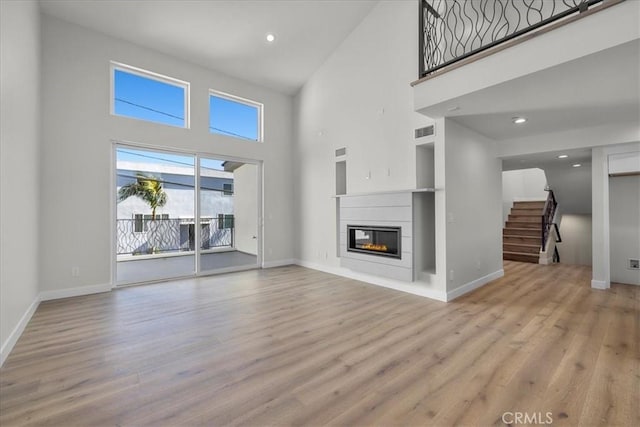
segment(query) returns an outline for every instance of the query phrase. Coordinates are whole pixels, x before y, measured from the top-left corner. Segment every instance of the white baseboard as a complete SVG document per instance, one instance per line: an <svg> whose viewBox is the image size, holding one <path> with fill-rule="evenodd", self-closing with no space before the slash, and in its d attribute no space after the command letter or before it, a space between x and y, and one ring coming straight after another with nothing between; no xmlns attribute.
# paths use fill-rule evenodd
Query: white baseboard
<svg viewBox="0 0 640 427"><path fill-rule="evenodd" d="M27 309L16 326L2 346L0 350L0 367L2 366L18 340L35 312L40 302L40 297L38 294L36 297Z"/></svg>
<svg viewBox="0 0 640 427"><path fill-rule="evenodd" d="M601 289L603 290L608 289L610 288L610 284L608 282L604 281L597 280L593 279L591 282L591 287L595 289Z"/></svg>
<svg viewBox="0 0 640 427"><path fill-rule="evenodd" d="M285 260L265 261L262 264L262 268L272 268L290 265L295 265L297 260L293 259L283 259Z"/></svg>
<svg viewBox="0 0 640 427"><path fill-rule="evenodd" d="M42 291L40 294L40 300L45 301L58 299L92 294L99 293L108 292L112 290L112 284L100 284L98 285L93 285L70 288L48 291Z"/></svg>
<svg viewBox="0 0 640 427"><path fill-rule="evenodd" d="M427 288L415 282L404 282L361 273L345 268L328 266L302 260L295 260L296 264L304 267L325 272L347 278L360 281L424 297L440 301L446 302L446 293L436 290Z"/></svg>
<svg viewBox="0 0 640 427"><path fill-rule="evenodd" d="M450 301L474 290L492 281L504 276L504 269L499 270L482 277L472 281L447 293L447 297L446 301Z"/></svg>

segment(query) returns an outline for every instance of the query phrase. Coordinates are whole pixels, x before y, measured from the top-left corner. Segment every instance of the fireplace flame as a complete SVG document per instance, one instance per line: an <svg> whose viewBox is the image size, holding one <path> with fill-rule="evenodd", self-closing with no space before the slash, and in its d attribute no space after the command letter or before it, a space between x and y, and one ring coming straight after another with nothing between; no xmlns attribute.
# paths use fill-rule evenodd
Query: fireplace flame
<svg viewBox="0 0 640 427"><path fill-rule="evenodd" d="M385 252L389 251L387 245L382 244L378 244L368 243L362 245L362 249L369 250Z"/></svg>

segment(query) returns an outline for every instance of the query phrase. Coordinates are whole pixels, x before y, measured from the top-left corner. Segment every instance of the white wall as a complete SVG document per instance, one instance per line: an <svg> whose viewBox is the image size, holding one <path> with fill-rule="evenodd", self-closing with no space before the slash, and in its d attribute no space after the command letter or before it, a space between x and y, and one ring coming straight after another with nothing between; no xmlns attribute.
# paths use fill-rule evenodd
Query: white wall
<svg viewBox="0 0 640 427"><path fill-rule="evenodd" d="M3 361L20 332L12 334L17 327L23 326L19 321L37 297L39 280L38 267L39 257L37 248L41 241L39 230L39 220L43 215L39 202L40 182L39 178L40 116L40 35L38 6L36 1L0 1L0 172L0 343L2 347L0 365Z"/></svg>
<svg viewBox="0 0 640 427"><path fill-rule="evenodd" d="M545 172L541 169L537 168L505 171L502 172L502 187L503 209L503 221L507 221L508 215L513 205L513 201L536 200L546 200L548 194L544 190L547 183Z"/></svg>
<svg viewBox="0 0 640 427"><path fill-rule="evenodd" d="M295 186L296 210L299 214L297 229L297 251L299 259L324 265L338 267L339 263L336 255L336 205L332 196L335 191L335 148L346 147L346 185L348 194L377 191L416 188L414 128L430 123L429 119L413 111L413 94L409 83L417 76L417 5L413 2L381 1L315 73L296 97L296 173Z"/></svg>
<svg viewBox="0 0 640 427"><path fill-rule="evenodd" d="M549 184L553 191L557 202L559 211L562 215L569 214L590 215L592 211L591 199L592 197L592 178L591 163L588 161L583 161L581 167L574 168L570 165L562 165L544 168Z"/></svg>
<svg viewBox="0 0 640 427"><path fill-rule="evenodd" d="M640 175L609 177L610 239L610 260L611 282L640 285L640 270L628 270L628 262L629 258L640 259Z"/></svg>
<svg viewBox="0 0 640 427"><path fill-rule="evenodd" d="M235 221L235 247L241 251L252 254L257 255L258 232L257 228L258 214L258 201L256 195L258 183L257 166L252 164L245 164L234 170L233 174L234 180L234 205L233 209Z"/></svg>
<svg viewBox="0 0 640 427"><path fill-rule="evenodd" d="M495 142L451 120L447 119L445 123L445 183L447 223L446 228L446 249L447 293L487 276L495 274L502 270L502 206L501 161L495 157Z"/></svg>
<svg viewBox="0 0 640 427"><path fill-rule="evenodd" d="M112 140L126 141L207 154L264 160L265 260L274 261L293 258L291 224L293 220L291 162L292 98L126 42L112 38L48 16L42 16L43 48L43 111L42 178L49 190L42 193L41 203L46 215L41 215L41 273L43 290L54 290L111 283L112 231L112 203L115 191L112 187ZM190 82L191 86L191 129L183 129L109 115L110 77L109 69L110 59ZM264 103L265 139L263 145L208 133L208 92L212 88ZM71 266L80 267L80 277L70 277ZM84 206L92 206L90 214L79 214Z"/></svg>
<svg viewBox="0 0 640 427"><path fill-rule="evenodd" d="M592 220L591 215L585 215L563 214L561 221L559 225L562 242L557 244L560 257L561 264L582 265L592 265Z"/></svg>

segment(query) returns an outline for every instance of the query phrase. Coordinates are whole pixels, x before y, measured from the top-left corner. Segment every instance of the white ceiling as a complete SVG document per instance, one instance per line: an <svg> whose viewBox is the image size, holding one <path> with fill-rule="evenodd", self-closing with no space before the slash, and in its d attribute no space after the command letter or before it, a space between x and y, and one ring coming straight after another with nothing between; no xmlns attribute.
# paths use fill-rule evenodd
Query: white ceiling
<svg viewBox="0 0 640 427"><path fill-rule="evenodd" d="M591 148L583 148L579 149L562 150L551 152L538 153L507 158L502 159L502 171L532 168L539 168L544 170L556 168L571 168L573 164L580 164L584 167L590 167L592 154ZM559 159L558 155L567 155L567 158Z"/></svg>
<svg viewBox="0 0 640 427"><path fill-rule="evenodd" d="M432 117L450 117L467 127L496 140L504 140L572 129L631 121L640 122L640 39L627 43L538 72L472 93L425 109L424 113ZM514 125L511 118L516 116L525 116L528 120L524 125ZM447 111L453 107L460 107L455 111Z"/></svg>
<svg viewBox="0 0 640 427"><path fill-rule="evenodd" d="M167 0L159 1L137 0L40 0L42 12L111 36L126 40L226 74L289 94L294 94L373 8L377 1L373 0L214 0ZM276 41L270 45L266 41L266 34L270 32L276 34Z"/></svg>

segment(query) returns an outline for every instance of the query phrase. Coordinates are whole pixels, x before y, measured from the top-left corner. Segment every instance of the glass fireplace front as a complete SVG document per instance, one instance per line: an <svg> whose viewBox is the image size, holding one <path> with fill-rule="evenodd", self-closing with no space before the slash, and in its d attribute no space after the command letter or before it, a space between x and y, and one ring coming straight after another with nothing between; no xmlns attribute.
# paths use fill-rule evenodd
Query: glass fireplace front
<svg viewBox="0 0 640 427"><path fill-rule="evenodd" d="M381 256L396 258L401 258L401 227L363 226L347 225L347 250L351 252L358 252Z"/></svg>

